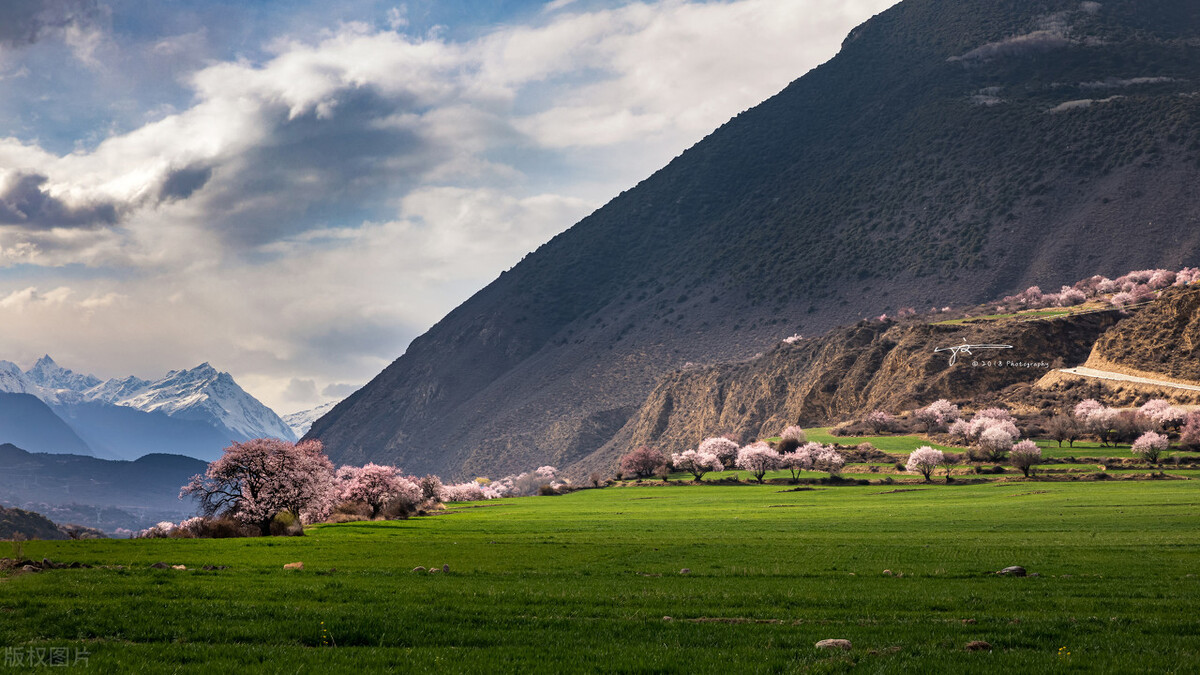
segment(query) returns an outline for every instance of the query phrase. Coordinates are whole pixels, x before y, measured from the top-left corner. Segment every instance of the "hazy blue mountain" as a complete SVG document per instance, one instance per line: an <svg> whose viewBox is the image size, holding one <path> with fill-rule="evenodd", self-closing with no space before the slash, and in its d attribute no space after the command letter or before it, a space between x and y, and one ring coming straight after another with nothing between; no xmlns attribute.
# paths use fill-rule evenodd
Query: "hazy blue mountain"
<svg viewBox="0 0 1200 675"><path fill-rule="evenodd" d="M66 453L80 455L94 455L93 449L43 401L30 394L0 392L0 442L8 442L42 453Z"/></svg>

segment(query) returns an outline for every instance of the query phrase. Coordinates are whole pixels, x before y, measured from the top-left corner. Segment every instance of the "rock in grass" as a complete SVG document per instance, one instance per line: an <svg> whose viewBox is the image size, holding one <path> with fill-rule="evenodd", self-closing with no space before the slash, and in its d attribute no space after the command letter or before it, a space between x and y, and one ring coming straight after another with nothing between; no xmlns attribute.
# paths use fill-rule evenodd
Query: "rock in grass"
<svg viewBox="0 0 1200 675"><path fill-rule="evenodd" d="M886 569L881 573L885 576L893 576L893 572L889 569Z"/></svg>
<svg viewBox="0 0 1200 675"><path fill-rule="evenodd" d="M182 565L174 565L170 567L175 570L179 570L184 571L187 569L186 566Z"/></svg>
<svg viewBox="0 0 1200 675"><path fill-rule="evenodd" d="M998 575L1016 576L1021 577L1026 576L1026 569L1020 566L1009 566L997 572Z"/></svg>
<svg viewBox="0 0 1200 675"><path fill-rule="evenodd" d="M149 566L154 569L167 569L171 566L163 562L157 562Z"/></svg>
<svg viewBox="0 0 1200 675"><path fill-rule="evenodd" d="M293 563L288 563L283 566L285 570L303 570L304 566L303 562L295 562Z"/></svg>
<svg viewBox="0 0 1200 675"><path fill-rule="evenodd" d="M691 572L690 568L682 568L679 573L679 574L684 575L690 574Z"/></svg>
<svg viewBox="0 0 1200 675"><path fill-rule="evenodd" d="M428 570L429 573L432 574L440 573L442 571L440 568L434 567Z"/></svg>
<svg viewBox="0 0 1200 675"><path fill-rule="evenodd" d="M851 641L844 639L826 639L815 643L815 647L819 649L839 649L847 651L851 650L852 646Z"/></svg>
<svg viewBox="0 0 1200 675"><path fill-rule="evenodd" d="M441 569L443 573L447 573L451 570L448 564L443 564L442 568Z"/></svg>
<svg viewBox="0 0 1200 675"><path fill-rule="evenodd" d="M26 565L21 568L24 572L31 572L35 573L41 571L41 568L33 565Z"/></svg>
<svg viewBox="0 0 1200 675"><path fill-rule="evenodd" d="M969 651L991 651L992 647L987 641L971 641L965 645L965 649Z"/></svg>
<svg viewBox="0 0 1200 675"><path fill-rule="evenodd" d="M423 566L417 566L413 568L412 572L415 573L424 573L428 570Z"/></svg>

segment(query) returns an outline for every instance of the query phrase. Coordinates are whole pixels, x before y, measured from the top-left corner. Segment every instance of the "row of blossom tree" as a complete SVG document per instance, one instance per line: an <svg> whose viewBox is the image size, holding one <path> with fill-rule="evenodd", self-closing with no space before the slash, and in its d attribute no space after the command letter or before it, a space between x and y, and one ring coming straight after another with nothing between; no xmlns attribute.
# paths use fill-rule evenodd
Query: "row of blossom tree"
<svg viewBox="0 0 1200 675"><path fill-rule="evenodd" d="M1073 444L1083 433L1094 435L1103 445L1121 438L1132 438L1132 453L1157 466L1170 446L1170 432L1177 431L1182 449L1200 449L1200 411L1188 411L1162 399L1152 399L1136 410L1121 410L1105 406L1091 398L1076 405L1070 415L1062 415L1050 420L1048 436L1060 444L1066 440ZM914 412L914 417L930 431L946 430L958 443L972 446L973 458L999 462L1006 460L1027 475L1042 459L1041 449L1031 439L1017 441L1021 434L1011 414L999 407L980 410L968 421L961 416L958 407L944 399ZM948 475L959 458L924 445L910 454L905 468L930 480L935 469L942 467ZM881 423L883 412L875 411L875 421Z"/></svg>
<svg viewBox="0 0 1200 675"><path fill-rule="evenodd" d="M536 494L541 490L560 488L565 484L557 480L557 470L550 466L492 481L485 479L445 486L437 476L406 476L398 467L371 463L361 466L344 466L335 470L319 441L306 441L295 444L277 439L255 439L230 445L220 458L210 464L204 474L196 475L181 489L180 498L189 497L197 501L202 516L179 524L161 523L143 532L144 536L167 536L176 532L185 534L201 527L204 518L229 517L266 535L270 534L272 522L281 514L287 513L307 524L327 519L335 508L348 502L364 505L373 519L387 507L401 513L412 513L422 507L444 502L467 501Z"/></svg>
<svg viewBox="0 0 1200 675"><path fill-rule="evenodd" d="M1115 279L1111 279L1097 275L1081 281L1071 286L1064 286L1057 292L1045 293L1037 286L1031 287L1019 294L1004 298L1007 308L1021 307L1034 308L1075 306L1106 295L1109 303L1116 307L1123 307L1153 300L1160 291L1169 287L1188 285L1200 281L1200 268L1185 268L1177 272L1163 269L1143 270L1131 272Z"/></svg>
<svg viewBox="0 0 1200 675"><path fill-rule="evenodd" d="M702 441L697 448L671 454L669 458L660 451L644 446L638 448L621 458L620 467L622 474L642 478L665 473L672 469L689 473L699 482L708 472L719 472L731 468L747 471L760 483L764 482L767 472L788 469L795 480L803 470L815 470L827 472L831 477L839 475L846 462L845 457L832 446L807 441L803 429L793 425L783 431L779 442L773 447L765 441L759 441L743 446L729 437L711 437Z"/></svg>

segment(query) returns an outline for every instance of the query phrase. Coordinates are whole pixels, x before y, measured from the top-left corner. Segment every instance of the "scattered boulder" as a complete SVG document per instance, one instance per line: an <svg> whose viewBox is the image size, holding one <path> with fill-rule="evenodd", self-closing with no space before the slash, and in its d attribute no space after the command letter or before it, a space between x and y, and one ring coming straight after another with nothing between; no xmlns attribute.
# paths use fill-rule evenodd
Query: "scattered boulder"
<svg viewBox="0 0 1200 675"><path fill-rule="evenodd" d="M182 565L174 565L170 567L175 570L187 570L186 566Z"/></svg>
<svg viewBox="0 0 1200 675"><path fill-rule="evenodd" d="M167 563L163 562L157 562L149 566L154 569L168 569L171 567Z"/></svg>
<svg viewBox="0 0 1200 675"><path fill-rule="evenodd" d="M969 619L964 619L960 622L965 625L972 625L977 623L977 620L972 618L967 618Z"/></svg>
<svg viewBox="0 0 1200 675"><path fill-rule="evenodd" d="M41 568L33 565L26 565L21 568L24 572L31 572L35 573L41 571Z"/></svg>
<svg viewBox="0 0 1200 675"><path fill-rule="evenodd" d="M668 622L673 621L673 617L669 616L663 616L663 621Z"/></svg>
<svg viewBox="0 0 1200 675"><path fill-rule="evenodd" d="M415 573L424 573L428 570L423 566L417 566L413 568L412 572Z"/></svg>
<svg viewBox="0 0 1200 675"><path fill-rule="evenodd" d="M846 651L851 650L852 646L851 641L844 639L825 639L815 643L815 647L819 649L840 649Z"/></svg>
<svg viewBox="0 0 1200 675"><path fill-rule="evenodd" d="M1015 576L1022 577L1026 576L1026 571L1024 567L1020 566L1009 566L997 572L998 575Z"/></svg>
<svg viewBox="0 0 1200 675"><path fill-rule="evenodd" d="M283 565L284 569L291 570L303 570L304 566L303 562L293 562L295 563L290 563Z"/></svg>
<svg viewBox="0 0 1200 675"><path fill-rule="evenodd" d="M691 573L691 572L690 568L682 568L679 573L682 575L686 575Z"/></svg>
<svg viewBox="0 0 1200 675"><path fill-rule="evenodd" d="M974 641L968 642L965 646L966 651L991 651L992 647L988 642L979 640L980 641Z"/></svg>
<svg viewBox="0 0 1200 675"><path fill-rule="evenodd" d="M441 568L442 572L445 573L449 573L450 569L449 565L447 564L443 564Z"/></svg>
<svg viewBox="0 0 1200 675"><path fill-rule="evenodd" d="M886 569L881 573L885 576L893 576L893 572L889 569Z"/></svg>
<svg viewBox="0 0 1200 675"><path fill-rule="evenodd" d="M433 567L428 570L429 573L432 574L440 573L442 571L441 568Z"/></svg>

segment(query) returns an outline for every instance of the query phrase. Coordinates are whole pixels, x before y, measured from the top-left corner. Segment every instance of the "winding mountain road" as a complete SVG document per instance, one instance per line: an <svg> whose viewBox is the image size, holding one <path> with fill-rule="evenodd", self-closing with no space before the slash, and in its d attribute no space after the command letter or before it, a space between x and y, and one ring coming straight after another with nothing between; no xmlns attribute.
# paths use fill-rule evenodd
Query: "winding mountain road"
<svg viewBox="0 0 1200 675"><path fill-rule="evenodd" d="M1084 367L1062 369L1060 372L1091 378L1115 381L1119 381L1192 391L1200 391L1200 386L1182 384L1174 382L1141 377Z"/></svg>

